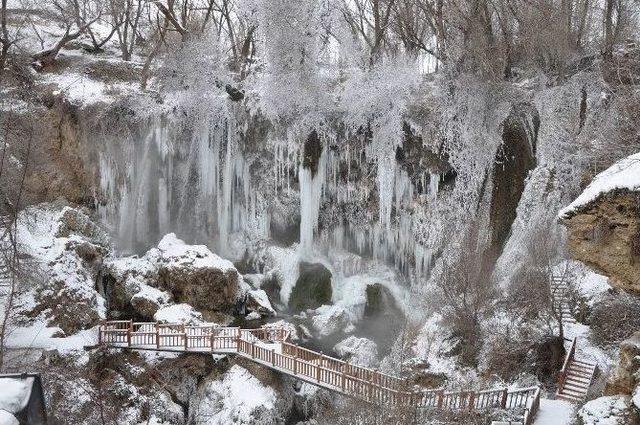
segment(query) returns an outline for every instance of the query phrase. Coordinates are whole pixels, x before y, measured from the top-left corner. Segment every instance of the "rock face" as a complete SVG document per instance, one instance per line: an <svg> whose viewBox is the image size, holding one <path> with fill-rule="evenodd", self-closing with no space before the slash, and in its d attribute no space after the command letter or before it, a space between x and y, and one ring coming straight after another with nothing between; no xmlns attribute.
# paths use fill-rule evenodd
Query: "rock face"
<svg viewBox="0 0 640 425"><path fill-rule="evenodd" d="M576 259L581 261L603 274L609 276L611 285L640 294L640 192L614 191L606 194L563 220L568 230L568 246L570 254Z"/></svg>
<svg viewBox="0 0 640 425"><path fill-rule="evenodd" d="M631 395L640 382L640 330L620 344L620 361L607 382L605 390L605 394L609 395L618 394L622 394Z"/></svg>

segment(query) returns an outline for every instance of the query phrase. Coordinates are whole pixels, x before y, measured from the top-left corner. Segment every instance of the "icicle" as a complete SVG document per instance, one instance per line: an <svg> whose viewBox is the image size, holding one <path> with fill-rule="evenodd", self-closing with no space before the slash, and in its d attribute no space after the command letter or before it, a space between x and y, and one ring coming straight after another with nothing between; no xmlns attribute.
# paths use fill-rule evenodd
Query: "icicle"
<svg viewBox="0 0 640 425"><path fill-rule="evenodd" d="M303 251L309 252L312 246L315 232L318 226L318 220L324 180L325 176L326 148L324 148L321 153L317 170L316 175L312 175L312 171L304 166L300 162L299 171L300 193L300 243Z"/></svg>

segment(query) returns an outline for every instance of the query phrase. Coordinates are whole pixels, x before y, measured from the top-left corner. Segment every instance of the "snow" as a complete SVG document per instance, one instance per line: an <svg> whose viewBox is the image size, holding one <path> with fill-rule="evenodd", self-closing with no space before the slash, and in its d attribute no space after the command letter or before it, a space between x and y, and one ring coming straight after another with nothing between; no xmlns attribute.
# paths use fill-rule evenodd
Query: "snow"
<svg viewBox="0 0 640 425"><path fill-rule="evenodd" d="M56 333L60 332L60 328L56 327L49 327L45 320L39 319L27 325L20 326L10 330L6 344L8 348L34 348L46 350L55 349L62 354L69 353L84 353L84 346L94 346L97 342L97 327L80 331L72 335L61 338L53 337Z"/></svg>
<svg viewBox="0 0 640 425"><path fill-rule="evenodd" d="M601 275L587 269L582 277L579 278L576 285L576 289L580 294L586 298L592 303L596 300L598 296L607 292L611 289L611 287L608 282L608 277Z"/></svg>
<svg viewBox="0 0 640 425"><path fill-rule="evenodd" d="M19 421L10 413L3 410L0 410L0 425L19 425Z"/></svg>
<svg viewBox="0 0 640 425"><path fill-rule="evenodd" d="M0 425L20 425L20 421L17 420L15 416L14 416L10 413L3 410L0 410Z"/></svg>
<svg viewBox="0 0 640 425"><path fill-rule="evenodd" d="M579 410L578 415L584 425L624 425L628 423L628 416L630 408L630 396L618 395L616 396L607 396L598 398L585 403L583 407Z"/></svg>
<svg viewBox="0 0 640 425"><path fill-rule="evenodd" d="M180 304L177 304L160 308L154 315L154 319L159 322L193 324L198 324L203 321L201 313L197 312L191 305L184 303Z"/></svg>
<svg viewBox="0 0 640 425"><path fill-rule="evenodd" d="M250 321L255 320L259 320L261 317L262 316L258 313L254 311L250 313L245 317L245 320Z"/></svg>
<svg viewBox="0 0 640 425"><path fill-rule="evenodd" d="M264 324L262 327L266 328L277 329L283 329L289 332L289 341L295 341L299 339L297 331L295 325L284 320L280 320L273 322Z"/></svg>
<svg viewBox="0 0 640 425"><path fill-rule="evenodd" d="M94 80L83 74L70 72L62 74L46 74L42 76L42 82L56 85L60 88L52 93L55 95L63 93L66 99L71 103L88 105L100 102L109 103L127 94L135 93L136 85L132 83L119 83L107 84L103 82Z"/></svg>
<svg viewBox="0 0 640 425"><path fill-rule="evenodd" d="M376 343L366 338L360 338L353 336L349 336L334 346L334 351L343 358L345 358L352 364L364 367L375 367L378 362L378 352Z"/></svg>
<svg viewBox="0 0 640 425"><path fill-rule="evenodd" d="M180 268L186 266L197 268L214 268L224 271L236 271L233 263L220 257L212 252L204 245L189 245L177 238L174 233L169 233L162 238L158 245L158 249L161 253L161 257L167 268L175 267Z"/></svg>
<svg viewBox="0 0 640 425"><path fill-rule="evenodd" d="M615 190L623 190L636 191L640 190L640 153L637 153L619 161L609 168L596 176L583 192L568 206L560 211L559 217L564 219L569 218L573 215L581 208L596 200L602 195Z"/></svg>
<svg viewBox="0 0 640 425"><path fill-rule="evenodd" d="M541 399L540 404L540 408L536 416L534 423L534 425L569 425L572 423L574 416L574 405L568 402L561 400L557 400Z"/></svg>
<svg viewBox="0 0 640 425"><path fill-rule="evenodd" d="M29 400L34 378L19 379L11 378L0 378L0 405L0 411L4 410L10 413L16 413L25 408Z"/></svg>
<svg viewBox="0 0 640 425"><path fill-rule="evenodd" d="M321 337L327 336L341 331L348 332L354 330L354 328L347 311L342 307L338 305L322 305L315 310L312 319L312 323L313 327Z"/></svg>
<svg viewBox="0 0 640 425"><path fill-rule="evenodd" d="M150 286L140 282L140 291L133 295L132 301L137 298L142 298L151 301L160 305L169 303L170 295L166 292Z"/></svg>
<svg viewBox="0 0 640 425"><path fill-rule="evenodd" d="M264 385L247 370L237 365L233 365L219 380L209 382L204 389L204 398L198 406L195 414L197 423L206 423L212 425L225 425L234 424L238 425L262 423L263 416L273 414L277 398L276 392L271 388Z"/></svg>
<svg viewBox="0 0 640 425"><path fill-rule="evenodd" d="M416 338L413 348L414 356L419 360L426 360L429 365L429 370L433 373L441 373L450 374L455 368L455 360L451 358L448 354L454 348L454 344L451 340L450 335L446 332L442 315L435 313L425 321Z"/></svg>

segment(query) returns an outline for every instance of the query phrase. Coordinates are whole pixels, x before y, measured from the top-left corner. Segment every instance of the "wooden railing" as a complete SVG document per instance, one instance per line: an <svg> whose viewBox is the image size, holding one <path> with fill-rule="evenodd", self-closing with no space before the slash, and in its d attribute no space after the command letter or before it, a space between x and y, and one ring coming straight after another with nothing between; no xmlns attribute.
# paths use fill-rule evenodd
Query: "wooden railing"
<svg viewBox="0 0 640 425"><path fill-rule="evenodd" d="M533 424L538 411L540 407L541 391L540 387L536 387L536 389L531 399L527 404L525 408L525 413L523 419L523 425L531 425Z"/></svg>
<svg viewBox="0 0 640 425"><path fill-rule="evenodd" d="M562 368L558 374L557 384L558 386L558 391L561 392L564 387L569 367L574 358L577 344L577 338L574 337L571 341L570 349L567 351L564 362Z"/></svg>
<svg viewBox="0 0 640 425"><path fill-rule="evenodd" d="M234 352L255 362L298 378L371 403L450 410L521 409L525 411L525 417L533 418L539 406L540 389L536 387L509 390L505 388L479 391L446 391L441 389L417 390L406 380L372 369L361 367L288 342L289 334L286 330L279 328L242 329L235 327L221 327L213 325L189 326L174 324L147 323L127 321L108 321L99 326L99 344L120 347L172 351L216 352Z"/></svg>

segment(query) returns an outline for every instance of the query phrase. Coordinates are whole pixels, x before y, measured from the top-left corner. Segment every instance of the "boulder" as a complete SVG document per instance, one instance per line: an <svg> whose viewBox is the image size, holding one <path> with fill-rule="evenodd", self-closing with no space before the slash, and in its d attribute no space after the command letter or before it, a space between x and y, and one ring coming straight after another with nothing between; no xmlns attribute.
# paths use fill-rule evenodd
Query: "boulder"
<svg viewBox="0 0 640 425"><path fill-rule="evenodd" d="M158 283L159 287L169 292L176 302L187 303L200 310L208 311L229 312L233 310L238 294L240 277L238 272L230 261L225 260L213 253L205 245L190 245L186 244L172 233L165 235L158 245L160 253L160 265L158 273Z"/></svg>
<svg viewBox="0 0 640 425"><path fill-rule="evenodd" d="M302 311L308 309L315 309L322 305L331 303L332 295L332 286L331 284L332 274L323 264L302 262L299 265L299 276L289 298L289 307L294 311Z"/></svg>
<svg viewBox="0 0 640 425"><path fill-rule="evenodd" d="M622 394L631 395L637 385L640 384L640 330L620 344L620 357L619 362L609 378L606 385L605 392L606 395Z"/></svg>
<svg viewBox="0 0 640 425"><path fill-rule="evenodd" d="M133 256L111 259L105 263L103 270L102 289L107 301L107 308L114 317L138 318L142 320L150 320L160 307L169 303L171 298L169 293L153 287L157 285L159 268L160 252L154 248L141 257Z"/></svg>
<svg viewBox="0 0 640 425"><path fill-rule="evenodd" d="M145 319L153 318L157 311L169 304L170 297L168 293L149 286L145 284L141 284L139 287L139 291L134 294L131 298L131 305L138 314Z"/></svg>
<svg viewBox="0 0 640 425"><path fill-rule="evenodd" d="M313 328L317 333L319 337L324 337L336 334L339 332L351 332L354 328L348 313L343 307L336 305L323 305L316 309L312 314L311 323Z"/></svg>
<svg viewBox="0 0 640 425"><path fill-rule="evenodd" d="M590 401L584 404L582 408L578 411L578 417L583 425L637 425L640 423L637 413L633 407L630 396L605 396Z"/></svg>
<svg viewBox="0 0 640 425"><path fill-rule="evenodd" d="M334 351L342 358L346 361L359 366L372 368L378 365L378 352L376 343L366 338L360 338L353 336L349 336L334 346Z"/></svg>

